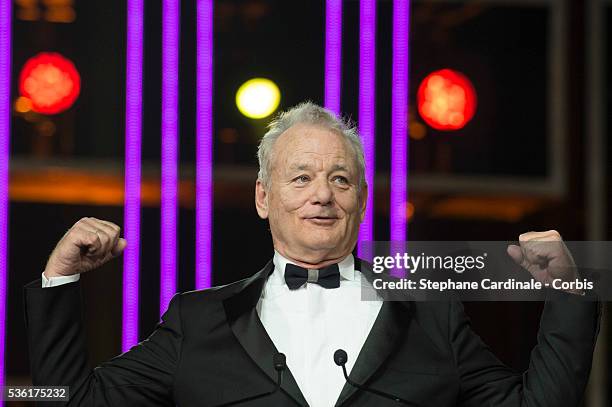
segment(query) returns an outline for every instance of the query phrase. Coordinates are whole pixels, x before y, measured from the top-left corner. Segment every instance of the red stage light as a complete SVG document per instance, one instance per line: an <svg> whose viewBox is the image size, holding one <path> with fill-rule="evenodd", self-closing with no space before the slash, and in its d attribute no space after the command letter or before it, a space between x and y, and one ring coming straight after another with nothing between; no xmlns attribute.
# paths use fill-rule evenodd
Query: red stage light
<svg viewBox="0 0 612 407"><path fill-rule="evenodd" d="M32 110L39 113L48 114L57 114L71 107L80 93L80 76L73 63L58 53L41 53L27 60L19 76L19 91L21 95L30 99L32 103Z"/></svg>
<svg viewBox="0 0 612 407"><path fill-rule="evenodd" d="M417 95L417 103L419 114L428 125L435 129L448 131L461 129L471 120L475 113L477 101L476 93L472 84L463 74L448 68L430 73L420 84Z"/></svg>

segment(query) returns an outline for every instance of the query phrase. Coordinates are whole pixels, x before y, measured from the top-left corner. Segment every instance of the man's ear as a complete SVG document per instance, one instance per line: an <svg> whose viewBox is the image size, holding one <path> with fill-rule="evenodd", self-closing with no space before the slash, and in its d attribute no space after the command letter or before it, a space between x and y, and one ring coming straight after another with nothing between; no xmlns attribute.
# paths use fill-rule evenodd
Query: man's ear
<svg viewBox="0 0 612 407"><path fill-rule="evenodd" d="M268 204L268 195L261 180L258 179L256 182L255 193L255 203L257 212L261 219L267 219L269 211Z"/></svg>
<svg viewBox="0 0 612 407"><path fill-rule="evenodd" d="M366 183L364 182L359 195L360 215L360 222L362 222L365 216L366 207L368 194L368 187Z"/></svg>

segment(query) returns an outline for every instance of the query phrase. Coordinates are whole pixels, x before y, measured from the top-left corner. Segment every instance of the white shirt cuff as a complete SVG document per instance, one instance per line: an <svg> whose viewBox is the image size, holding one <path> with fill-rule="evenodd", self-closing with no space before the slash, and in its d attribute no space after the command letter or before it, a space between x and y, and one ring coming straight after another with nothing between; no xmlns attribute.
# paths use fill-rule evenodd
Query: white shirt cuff
<svg viewBox="0 0 612 407"><path fill-rule="evenodd" d="M48 278L45 276L43 271L42 276L42 288L45 288L57 286L69 283L78 281L80 278L80 274L76 274L67 276L52 277Z"/></svg>

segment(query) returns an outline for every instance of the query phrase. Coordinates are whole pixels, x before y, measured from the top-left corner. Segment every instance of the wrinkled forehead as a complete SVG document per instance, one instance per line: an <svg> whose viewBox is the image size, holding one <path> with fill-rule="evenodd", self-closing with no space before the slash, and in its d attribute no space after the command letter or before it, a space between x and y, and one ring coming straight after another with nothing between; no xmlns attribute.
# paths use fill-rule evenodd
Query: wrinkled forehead
<svg viewBox="0 0 612 407"><path fill-rule="evenodd" d="M356 171L356 156L348 141L344 136L335 130L313 125L304 125L300 124L291 127L279 136L274 146L273 153L273 167L278 170L305 169L305 167L321 166L337 168L341 167L349 171Z"/></svg>

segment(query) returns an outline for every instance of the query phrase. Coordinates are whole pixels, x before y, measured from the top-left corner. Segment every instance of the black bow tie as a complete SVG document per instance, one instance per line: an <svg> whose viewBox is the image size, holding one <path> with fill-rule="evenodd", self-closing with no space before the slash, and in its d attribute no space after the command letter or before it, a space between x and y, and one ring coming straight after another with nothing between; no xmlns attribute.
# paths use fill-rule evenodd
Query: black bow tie
<svg viewBox="0 0 612 407"><path fill-rule="evenodd" d="M285 269L285 280L288 287L292 290L297 289L306 283L315 283L325 288L338 288L340 285L340 278L339 269L337 264L333 264L327 267L317 270L310 270L293 264L287 263Z"/></svg>

